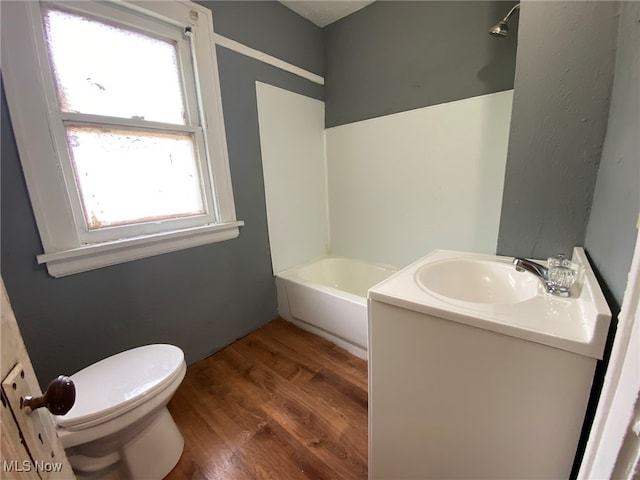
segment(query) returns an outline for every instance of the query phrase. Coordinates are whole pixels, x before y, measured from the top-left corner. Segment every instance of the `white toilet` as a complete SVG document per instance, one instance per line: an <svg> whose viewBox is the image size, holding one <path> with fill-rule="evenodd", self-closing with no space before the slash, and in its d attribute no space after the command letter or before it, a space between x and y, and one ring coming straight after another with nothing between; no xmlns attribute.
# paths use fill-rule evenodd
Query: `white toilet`
<svg viewBox="0 0 640 480"><path fill-rule="evenodd" d="M84 369L71 376L76 388L76 402L67 415L56 417L57 432L78 479L104 480L121 479L160 479L167 475L179 460L184 447L184 441L166 406L183 379L186 371L183 350L172 345L156 344L132 349L107 358Z"/></svg>

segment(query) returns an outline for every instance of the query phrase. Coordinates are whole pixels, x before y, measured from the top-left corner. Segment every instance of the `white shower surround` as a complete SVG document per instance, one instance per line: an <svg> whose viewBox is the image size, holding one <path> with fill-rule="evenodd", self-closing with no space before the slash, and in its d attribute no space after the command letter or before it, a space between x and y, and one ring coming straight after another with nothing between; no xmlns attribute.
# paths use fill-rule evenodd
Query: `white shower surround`
<svg viewBox="0 0 640 480"><path fill-rule="evenodd" d="M496 252L507 152L512 96L510 91L501 92L423 108L326 129L327 161L331 242L331 254L402 267L438 248L489 254Z"/></svg>

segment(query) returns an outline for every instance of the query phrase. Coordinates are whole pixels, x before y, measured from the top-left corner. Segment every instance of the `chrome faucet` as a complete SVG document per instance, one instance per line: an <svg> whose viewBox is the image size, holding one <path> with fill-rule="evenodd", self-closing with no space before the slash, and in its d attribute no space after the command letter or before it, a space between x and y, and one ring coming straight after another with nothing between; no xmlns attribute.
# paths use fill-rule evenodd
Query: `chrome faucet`
<svg viewBox="0 0 640 480"><path fill-rule="evenodd" d="M535 262L521 258L517 257L512 261L515 266L516 270L520 272L527 271L534 274L547 286L548 276L548 271L547 267L545 267Z"/></svg>
<svg viewBox="0 0 640 480"><path fill-rule="evenodd" d="M545 287L546 292L557 296L566 297L570 297L570 289L575 280L576 271L563 265L562 269L567 273L559 273L557 266L554 268L553 275L550 275L550 269L538 263L522 258L516 257L513 261L516 270L520 272L528 271L538 277ZM558 256L557 258L564 263L564 256Z"/></svg>

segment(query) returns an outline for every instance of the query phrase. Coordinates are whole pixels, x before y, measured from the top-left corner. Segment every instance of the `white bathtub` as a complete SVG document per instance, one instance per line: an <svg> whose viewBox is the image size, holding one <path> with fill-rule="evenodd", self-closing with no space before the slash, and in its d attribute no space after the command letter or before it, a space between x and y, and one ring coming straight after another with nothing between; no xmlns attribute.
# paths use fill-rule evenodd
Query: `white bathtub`
<svg viewBox="0 0 640 480"><path fill-rule="evenodd" d="M276 275L279 314L285 319L307 330L326 338L361 358L367 358L368 334L367 307L367 290L394 273L395 269L372 265L361 261L338 257L327 257L309 264L289 269Z"/></svg>

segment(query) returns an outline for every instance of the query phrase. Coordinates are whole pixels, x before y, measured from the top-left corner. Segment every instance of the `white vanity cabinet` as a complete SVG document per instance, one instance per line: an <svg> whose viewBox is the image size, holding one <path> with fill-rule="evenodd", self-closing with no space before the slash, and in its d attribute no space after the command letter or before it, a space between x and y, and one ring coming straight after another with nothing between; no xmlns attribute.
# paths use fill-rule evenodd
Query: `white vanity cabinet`
<svg viewBox="0 0 640 480"><path fill-rule="evenodd" d="M435 295L416 284L420 269L427 263L463 255L467 260L471 254L437 251L369 290L369 479L569 478L584 418L597 359L601 356L610 316L607 306L588 266L583 269L575 298L565 299L550 298L542 289L529 299L508 304L458 302ZM503 258L481 256L482 261L508 262Z"/></svg>

